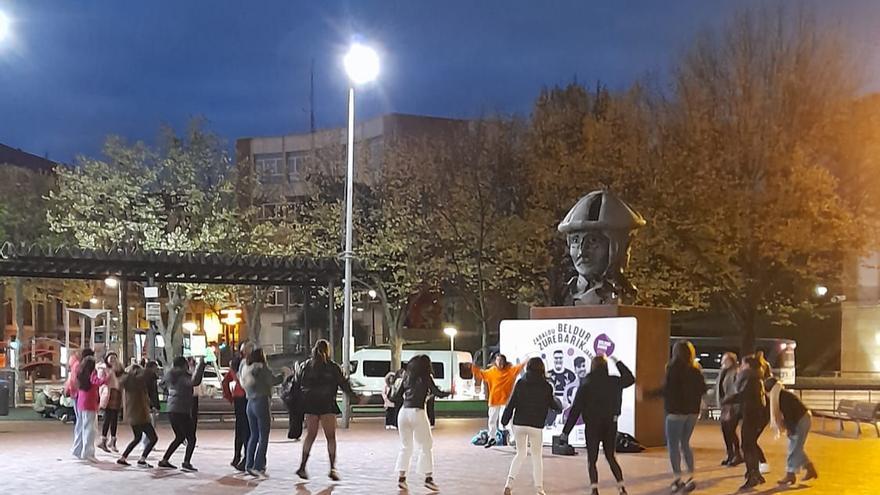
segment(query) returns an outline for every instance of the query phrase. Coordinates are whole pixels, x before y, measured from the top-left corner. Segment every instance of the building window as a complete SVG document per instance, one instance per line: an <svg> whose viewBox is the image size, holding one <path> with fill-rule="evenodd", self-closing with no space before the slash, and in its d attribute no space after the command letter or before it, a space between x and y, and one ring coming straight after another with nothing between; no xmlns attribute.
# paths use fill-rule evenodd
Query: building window
<svg viewBox="0 0 880 495"><path fill-rule="evenodd" d="M296 152L287 154L287 162L289 178L290 183L302 180L302 175L306 172L306 168L308 161L308 157L307 152Z"/></svg>
<svg viewBox="0 0 880 495"><path fill-rule="evenodd" d="M261 183L276 183L280 182L284 174L284 168L281 154L266 154L262 155L255 155L255 167L258 178Z"/></svg>

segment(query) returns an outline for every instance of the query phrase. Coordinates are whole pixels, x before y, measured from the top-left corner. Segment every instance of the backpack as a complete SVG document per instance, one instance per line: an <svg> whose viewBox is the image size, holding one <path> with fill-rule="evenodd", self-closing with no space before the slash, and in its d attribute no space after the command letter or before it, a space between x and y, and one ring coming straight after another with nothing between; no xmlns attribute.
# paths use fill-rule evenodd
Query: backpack
<svg viewBox="0 0 880 495"><path fill-rule="evenodd" d="M645 447L640 444L632 435L624 432L618 432L616 439L616 452L625 453L638 453L644 451Z"/></svg>
<svg viewBox="0 0 880 495"><path fill-rule="evenodd" d="M480 430L477 435L474 436L471 441L472 445L483 446L488 442L488 430Z"/></svg>
<svg viewBox="0 0 880 495"><path fill-rule="evenodd" d="M293 402L295 398L294 388L296 385L296 373L291 373L288 377L287 376L282 384L280 393L280 397L283 403L289 407Z"/></svg>
<svg viewBox="0 0 880 495"><path fill-rule="evenodd" d="M573 446L571 446L565 438L560 435L554 435L552 438L551 450L552 454L557 455L564 455L569 456L577 454Z"/></svg>

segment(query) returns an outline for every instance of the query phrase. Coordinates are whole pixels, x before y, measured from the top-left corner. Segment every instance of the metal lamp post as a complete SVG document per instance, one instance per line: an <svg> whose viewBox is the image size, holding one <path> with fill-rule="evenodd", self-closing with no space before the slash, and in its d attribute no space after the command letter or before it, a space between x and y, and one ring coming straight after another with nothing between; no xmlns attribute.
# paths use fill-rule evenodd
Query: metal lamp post
<svg viewBox="0 0 880 495"><path fill-rule="evenodd" d="M450 339L450 386L454 397L454 379L456 374L454 368L455 361L454 346L454 340L457 333L457 329L452 326L448 326L444 328L444 332Z"/></svg>
<svg viewBox="0 0 880 495"><path fill-rule="evenodd" d="M349 87L347 160L345 215L345 249L343 253L344 265L344 294L343 361L343 371L347 377L350 372L351 342L352 334L352 270L351 263L354 255L352 246L353 228L352 209L354 165L354 109L355 85L367 83L374 80L378 74L379 68L378 56L374 50L362 44L354 43L343 60L346 71L351 83ZM348 395L344 393L344 408L342 416L342 428L348 428L351 414L351 401Z"/></svg>

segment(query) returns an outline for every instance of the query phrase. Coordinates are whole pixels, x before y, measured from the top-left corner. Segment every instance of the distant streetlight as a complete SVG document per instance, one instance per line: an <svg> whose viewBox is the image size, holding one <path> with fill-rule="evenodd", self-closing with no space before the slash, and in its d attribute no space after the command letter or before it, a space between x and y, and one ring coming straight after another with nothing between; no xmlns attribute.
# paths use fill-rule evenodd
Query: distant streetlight
<svg viewBox="0 0 880 495"><path fill-rule="evenodd" d="M99 300L97 297L93 297L89 299L89 301L91 305L95 305L98 304Z"/></svg>
<svg viewBox="0 0 880 495"><path fill-rule="evenodd" d="M373 289L370 289L368 292L369 297L373 300L375 300L377 296L377 292Z"/></svg>
<svg viewBox="0 0 880 495"><path fill-rule="evenodd" d="M0 11L0 42L4 41L10 34L11 30L11 21L9 17L2 11Z"/></svg>
<svg viewBox="0 0 880 495"><path fill-rule="evenodd" d="M450 386L454 397L455 385L454 379L456 375L454 367L455 360L454 341L455 337L457 333L457 329L452 326L448 326L444 328L444 332L450 339Z"/></svg>
<svg viewBox="0 0 880 495"><path fill-rule="evenodd" d="M114 277L109 277L105 278L104 283L108 288L117 288L119 284L119 280Z"/></svg>
<svg viewBox="0 0 880 495"><path fill-rule="evenodd" d="M343 369L347 374L350 369L350 363L352 328L352 272L351 261L353 257L352 238L353 223L352 214L354 163L354 99L355 95L354 86L371 82L377 77L379 70L379 61L378 56L374 50L362 44L354 43L342 61L351 83L349 87L347 166L346 184L345 219L345 249L343 256L345 268L344 281L344 324L343 347ZM344 393L343 427L348 429L351 413L351 403L348 395Z"/></svg>
<svg viewBox="0 0 880 495"><path fill-rule="evenodd" d="M827 295L829 288L828 290L827 286L822 285L818 285L814 288L814 292L817 297L824 297Z"/></svg>

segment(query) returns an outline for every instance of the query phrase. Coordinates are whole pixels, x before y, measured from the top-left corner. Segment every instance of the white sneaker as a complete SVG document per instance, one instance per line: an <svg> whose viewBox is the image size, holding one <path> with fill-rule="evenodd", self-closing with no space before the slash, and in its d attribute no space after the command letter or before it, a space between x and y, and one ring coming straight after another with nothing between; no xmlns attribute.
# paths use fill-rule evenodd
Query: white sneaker
<svg viewBox="0 0 880 495"><path fill-rule="evenodd" d="M759 470L761 474L767 474L771 472L770 465L767 463L760 463L759 466Z"/></svg>

